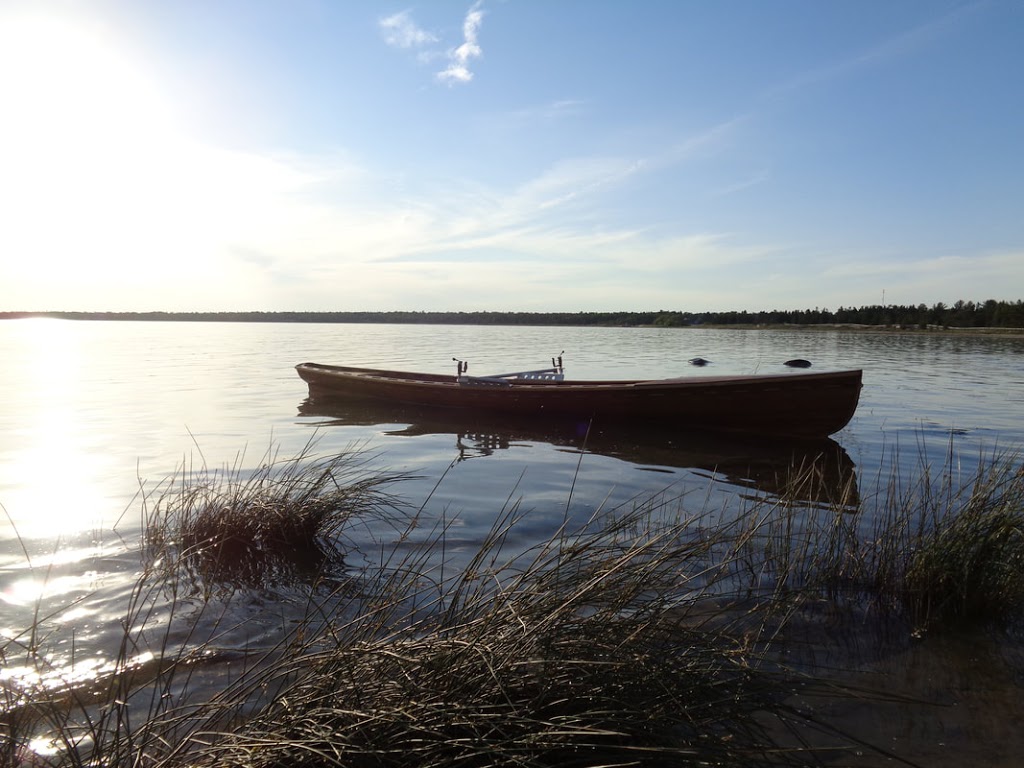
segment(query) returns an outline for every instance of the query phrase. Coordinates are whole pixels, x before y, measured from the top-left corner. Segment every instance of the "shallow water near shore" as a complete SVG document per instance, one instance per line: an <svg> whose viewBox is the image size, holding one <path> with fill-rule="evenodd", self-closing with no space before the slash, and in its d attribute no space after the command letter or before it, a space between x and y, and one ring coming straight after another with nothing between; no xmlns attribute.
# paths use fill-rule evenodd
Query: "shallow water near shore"
<svg viewBox="0 0 1024 768"><path fill-rule="evenodd" d="M933 334L864 334L815 330L758 330L87 322L27 320L0 322L0 350L8 374L0 383L0 565L0 631L19 642L40 616L53 634L54 685L74 676L100 675L122 638L120 622L139 573L140 498L182 466L257 468L270 452L292 456L315 438L318 453L362 449L383 469L416 475L395 489L415 508L450 525L446 553L456 564L479 547L501 508L517 500L527 512L510 543L524 546L546 539L567 520L584 520L595 511L661 493L687 509L741 510L744 500L775 497L794 448L777 443L700 435L570 432L476 420L445 423L394 410L325 407L309 403L293 365L306 361L454 373L453 357L470 360L475 374L541 367L562 351L571 378L646 378L784 372L783 360L810 359L814 370L865 369L861 408L848 427L813 452L834 488L852 480L866 499L896 475L955 474L967 479L985 458L1024 447L1024 340ZM920 709L889 746L903 757L938 766L942 754L961 761L984 727L1007 748L983 744L988 765L1013 754L1003 732L1018 720L1022 673L1017 641L996 638L983 647L950 642L899 646L897 668L922 670L919 676L904 675L901 694L933 700L938 687L959 700ZM257 593L231 605L220 647L229 652L271 646L302 609L282 591ZM352 559L378 557L374 552L395 542L393 530L367 527ZM873 660L862 672L876 681L889 660ZM800 499L809 509L826 502L814 492ZM701 369L686 362L697 355L713 361ZM18 670L5 667L3 682L12 683Z"/></svg>

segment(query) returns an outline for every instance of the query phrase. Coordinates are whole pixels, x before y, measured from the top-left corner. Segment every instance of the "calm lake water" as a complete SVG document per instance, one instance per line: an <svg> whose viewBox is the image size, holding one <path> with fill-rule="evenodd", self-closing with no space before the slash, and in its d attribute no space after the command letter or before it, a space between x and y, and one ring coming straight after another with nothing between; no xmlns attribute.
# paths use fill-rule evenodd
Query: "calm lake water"
<svg viewBox="0 0 1024 768"><path fill-rule="evenodd" d="M672 435L648 442L636 435L537 434L508 425L430 423L391 412L311 408L293 365L308 361L454 373L453 356L470 361L472 374L543 367L563 350L569 378L646 378L784 372L783 360L806 357L817 370L863 368L865 389L852 424L833 438L832 470L855 477L864 498L894 473L950 472L968 477L982 458L1024 447L1024 339L945 334L860 333L819 330L757 330L86 322L28 320L0 322L0 538L0 634L19 639L37 616L47 616L55 637L51 657L55 677L70 676L73 634L76 677L100 674L120 642L120 619L139 572L140 497L183 465L255 469L270 449L287 458L315 439L318 455L356 448L373 453L374 466L418 475L395 490L429 516L454 520L449 546L471 553L510 497L531 511L520 532L520 543L547 538L568 515L585 517L598 508L668 491L685 503L729 506L735 498L771 497L778 454L757 442ZM284 610L253 597L221 644L248 648L279 637ZM7 667L0 682L13 685L25 671ZM713 361L703 369L686 364L697 355ZM366 548L380 542L380 532L367 532Z"/></svg>

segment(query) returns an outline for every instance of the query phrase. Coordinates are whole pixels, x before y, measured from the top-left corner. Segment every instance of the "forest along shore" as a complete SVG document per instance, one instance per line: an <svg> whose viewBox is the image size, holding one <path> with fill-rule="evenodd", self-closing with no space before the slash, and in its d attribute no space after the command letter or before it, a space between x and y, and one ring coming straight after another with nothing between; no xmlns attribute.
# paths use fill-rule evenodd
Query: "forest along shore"
<svg viewBox="0 0 1024 768"><path fill-rule="evenodd" d="M1009 302L989 299L983 302L957 300L953 305L873 305L856 308L788 310L707 312L666 311L626 312L545 312L462 311L442 312L400 311L263 312L259 311L223 312L138 312L16 311L0 312L0 319L50 318L73 320L115 320L138 321L315 323L428 324L552 326L755 328L812 328L931 332L975 330L997 333L1024 334L1024 301Z"/></svg>

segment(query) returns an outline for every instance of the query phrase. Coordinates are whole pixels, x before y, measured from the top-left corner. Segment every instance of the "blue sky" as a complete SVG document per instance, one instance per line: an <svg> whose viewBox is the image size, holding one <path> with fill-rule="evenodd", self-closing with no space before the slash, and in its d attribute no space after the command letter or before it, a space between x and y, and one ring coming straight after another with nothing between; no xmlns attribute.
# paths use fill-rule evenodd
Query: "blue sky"
<svg viewBox="0 0 1024 768"><path fill-rule="evenodd" d="M439 0L414 4L361 0L80 0L0 1L0 310L748 310L1024 299L1024 4L1013 0L835 0L637 0Z"/></svg>

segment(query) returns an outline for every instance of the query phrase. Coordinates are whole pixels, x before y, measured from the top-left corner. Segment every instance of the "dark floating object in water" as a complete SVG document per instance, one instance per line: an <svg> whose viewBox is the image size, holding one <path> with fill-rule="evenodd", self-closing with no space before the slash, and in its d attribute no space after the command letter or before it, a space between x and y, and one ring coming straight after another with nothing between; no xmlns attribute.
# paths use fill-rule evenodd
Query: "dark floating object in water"
<svg viewBox="0 0 1024 768"><path fill-rule="evenodd" d="M698 366L704 366L710 363L710 361L700 357L695 357L688 361L691 365Z"/></svg>
<svg viewBox="0 0 1024 768"><path fill-rule="evenodd" d="M798 368L807 368L811 367L812 363L805 359L793 359L785 361L784 365L789 367Z"/></svg>

